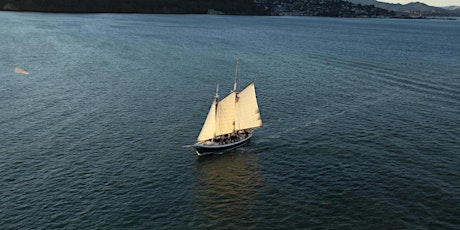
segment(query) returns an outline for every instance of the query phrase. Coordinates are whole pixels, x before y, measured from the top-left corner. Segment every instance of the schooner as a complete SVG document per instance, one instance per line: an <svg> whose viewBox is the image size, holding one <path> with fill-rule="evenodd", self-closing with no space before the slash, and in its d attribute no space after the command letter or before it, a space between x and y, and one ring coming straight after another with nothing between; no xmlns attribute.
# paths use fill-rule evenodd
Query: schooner
<svg viewBox="0 0 460 230"><path fill-rule="evenodd" d="M254 80L240 91L237 91L237 87L239 60L237 60L234 85L233 89L228 95L219 100L218 89L218 85L215 96L201 131L198 136L197 141L193 146L199 156L217 153L243 145L249 142L254 130L262 126L262 122L258 106L255 89Z"/></svg>

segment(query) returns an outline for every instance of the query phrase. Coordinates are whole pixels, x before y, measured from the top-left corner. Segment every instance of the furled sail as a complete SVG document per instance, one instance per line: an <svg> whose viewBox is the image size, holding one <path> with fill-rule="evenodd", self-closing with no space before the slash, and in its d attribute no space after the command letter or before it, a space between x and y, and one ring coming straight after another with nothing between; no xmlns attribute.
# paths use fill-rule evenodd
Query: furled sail
<svg viewBox="0 0 460 230"><path fill-rule="evenodd" d="M221 135L228 134L234 132L235 128L234 126L235 122L235 101L236 93L232 92L224 98L219 102L217 107L216 126L216 135Z"/></svg>
<svg viewBox="0 0 460 230"><path fill-rule="evenodd" d="M203 141L214 138L215 134L216 126L215 127L216 115L216 106L217 100L214 100L211 106L208 114L204 124L199 135L197 139L199 141Z"/></svg>
<svg viewBox="0 0 460 230"><path fill-rule="evenodd" d="M240 130L261 127L262 123L257 102L254 82L252 82L241 91L237 95L235 110L236 114L235 119L235 130Z"/></svg>

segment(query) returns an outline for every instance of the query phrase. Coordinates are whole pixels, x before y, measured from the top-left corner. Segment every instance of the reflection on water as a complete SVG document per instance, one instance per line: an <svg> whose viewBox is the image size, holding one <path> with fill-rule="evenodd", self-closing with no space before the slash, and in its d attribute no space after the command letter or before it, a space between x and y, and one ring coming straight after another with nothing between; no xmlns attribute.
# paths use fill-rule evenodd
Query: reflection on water
<svg viewBox="0 0 460 230"><path fill-rule="evenodd" d="M202 208L201 212L207 227L230 226L234 227L243 226L253 223L255 217L253 211L256 204L254 203L263 186L263 180L260 174L257 155L243 150L236 150L220 155L199 158L197 162L197 170L198 182L196 190L196 197L201 203Z"/></svg>

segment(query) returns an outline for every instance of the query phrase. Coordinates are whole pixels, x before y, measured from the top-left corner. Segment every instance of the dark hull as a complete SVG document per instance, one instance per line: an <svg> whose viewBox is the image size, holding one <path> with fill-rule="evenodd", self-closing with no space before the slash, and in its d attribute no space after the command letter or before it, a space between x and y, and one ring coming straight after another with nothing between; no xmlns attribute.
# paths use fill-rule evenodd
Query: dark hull
<svg viewBox="0 0 460 230"><path fill-rule="evenodd" d="M204 145L198 144L192 146L196 149L196 153L200 156L208 155L213 154L222 154L224 151L239 147L240 146L247 144L252 136L253 135L249 135L247 138L240 141L223 145L211 146Z"/></svg>

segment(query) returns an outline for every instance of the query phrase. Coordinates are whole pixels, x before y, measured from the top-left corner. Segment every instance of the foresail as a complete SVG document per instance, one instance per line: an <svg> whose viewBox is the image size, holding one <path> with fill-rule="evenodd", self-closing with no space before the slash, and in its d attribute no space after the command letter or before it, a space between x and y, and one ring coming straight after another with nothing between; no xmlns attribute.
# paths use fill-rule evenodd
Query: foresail
<svg viewBox="0 0 460 230"><path fill-rule="evenodd" d="M237 93L233 92L227 96L220 101L217 107L216 128L216 135L222 135L231 133L234 131L235 115L235 98L236 94Z"/></svg>
<svg viewBox="0 0 460 230"><path fill-rule="evenodd" d="M214 138L215 132L215 125L216 117L215 119L216 111L216 100L214 100L212 104L204 124L200 133L197 139L199 141L203 141Z"/></svg>
<svg viewBox="0 0 460 230"><path fill-rule="evenodd" d="M235 129L238 130L261 127L262 126L262 122L257 102L255 89L254 82L252 82L240 92L237 96L238 96L235 108L236 108L236 114Z"/></svg>

